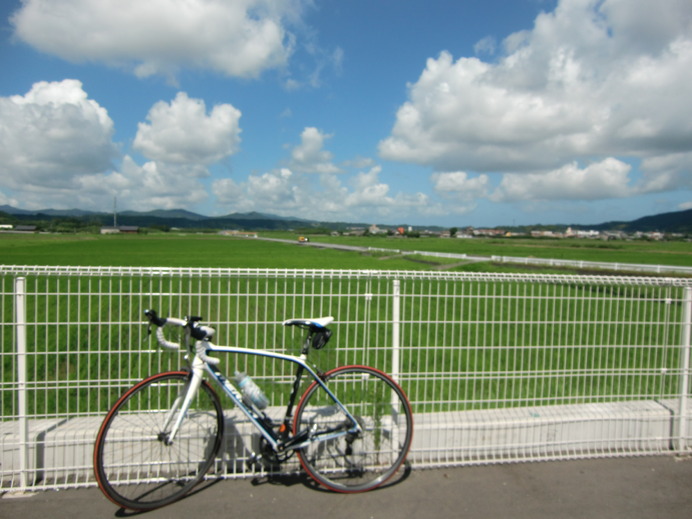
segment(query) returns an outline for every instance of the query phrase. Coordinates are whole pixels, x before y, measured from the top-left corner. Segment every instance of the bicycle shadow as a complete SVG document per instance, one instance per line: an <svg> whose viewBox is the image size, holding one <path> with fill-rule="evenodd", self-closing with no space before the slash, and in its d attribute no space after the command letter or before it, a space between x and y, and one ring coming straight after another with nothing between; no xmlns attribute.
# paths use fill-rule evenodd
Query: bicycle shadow
<svg viewBox="0 0 692 519"><path fill-rule="evenodd" d="M313 491L329 494L339 494L322 486L303 472L294 474L272 474L254 477L250 481L251 486L274 485L288 487L292 487L297 485L301 485ZM411 465L406 461L403 470L398 471L388 482L368 492L369 493L381 491L398 485L408 479L412 471ZM201 483L191 491L176 502L180 502L205 491L210 488L227 480L223 478L216 478L207 480ZM154 510L136 511L120 508L114 515L122 518L133 517L150 512ZM176 504L172 503L169 507Z"/></svg>
<svg viewBox="0 0 692 519"><path fill-rule="evenodd" d="M289 487L297 485L302 485L307 488L314 491L330 494L338 494L338 493L324 487L304 473L303 472L296 474L281 474L260 476L252 479L251 483L253 486L268 485L266 484ZM384 484L374 489L368 491L368 493L376 492L390 488L400 484L409 478L412 470L410 463L405 462L402 470L400 470L389 480Z"/></svg>
<svg viewBox="0 0 692 519"><path fill-rule="evenodd" d="M156 511L167 506L174 506L176 502L181 502L199 493L203 492L209 488L225 481L223 478L218 478L214 479L210 479L202 482L192 490L181 498L171 504L150 510L135 511L122 507L115 512L115 517L124 517L122 518L132 517Z"/></svg>

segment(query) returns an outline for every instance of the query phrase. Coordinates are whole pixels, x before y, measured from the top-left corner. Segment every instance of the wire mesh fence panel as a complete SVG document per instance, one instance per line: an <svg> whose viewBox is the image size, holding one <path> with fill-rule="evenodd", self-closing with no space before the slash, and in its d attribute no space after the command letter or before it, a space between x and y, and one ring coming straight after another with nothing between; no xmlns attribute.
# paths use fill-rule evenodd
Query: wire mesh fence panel
<svg viewBox="0 0 692 519"><path fill-rule="evenodd" d="M334 316L330 345L311 354L311 361L324 370L347 364L369 365L392 374L408 394L414 412L415 434L410 459L415 467L690 451L692 424L689 347L692 279L390 271L48 267L0 267L1 366L0 475L3 488L60 488L94 485L91 465L94 439L103 416L124 391L146 376L185 366L184 352L160 351L149 334L143 310L156 309L161 316L198 316L215 329L214 343L298 354L303 336L282 324L288 318ZM230 377L236 370L250 373L271 400L271 412L280 414L289 394L295 369L293 364L258 356L224 355L221 367ZM213 474L229 477L249 473L245 461L258 446L259 437L225 399L227 435ZM165 328L171 340L181 341L179 330ZM295 462L283 469L297 470Z"/></svg>

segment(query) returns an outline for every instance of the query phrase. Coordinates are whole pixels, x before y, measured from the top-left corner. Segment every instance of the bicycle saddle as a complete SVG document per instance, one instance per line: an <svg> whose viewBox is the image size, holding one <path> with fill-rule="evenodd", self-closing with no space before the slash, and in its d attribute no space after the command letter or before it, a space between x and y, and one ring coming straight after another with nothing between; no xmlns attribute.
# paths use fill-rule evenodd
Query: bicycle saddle
<svg viewBox="0 0 692 519"><path fill-rule="evenodd" d="M307 327L320 329L321 328L325 328L334 321L334 317L330 316L326 317L311 319L289 319L284 321L283 325L286 326L307 326Z"/></svg>

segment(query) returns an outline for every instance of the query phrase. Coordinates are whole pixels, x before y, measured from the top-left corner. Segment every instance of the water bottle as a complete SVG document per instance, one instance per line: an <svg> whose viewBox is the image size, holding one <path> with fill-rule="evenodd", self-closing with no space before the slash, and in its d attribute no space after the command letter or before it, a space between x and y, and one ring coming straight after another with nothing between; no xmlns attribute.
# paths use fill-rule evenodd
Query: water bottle
<svg viewBox="0 0 692 519"><path fill-rule="evenodd" d="M253 380L245 373L235 371L235 379L244 397L245 404L249 406L254 405L258 410L263 410L268 406L269 402L266 396Z"/></svg>

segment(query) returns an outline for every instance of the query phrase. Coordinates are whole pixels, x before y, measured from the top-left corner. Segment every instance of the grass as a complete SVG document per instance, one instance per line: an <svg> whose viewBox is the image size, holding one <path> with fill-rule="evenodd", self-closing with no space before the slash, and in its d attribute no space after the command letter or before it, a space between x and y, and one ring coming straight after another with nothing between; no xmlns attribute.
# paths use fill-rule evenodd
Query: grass
<svg viewBox="0 0 692 519"><path fill-rule="evenodd" d="M0 256L4 265L32 265L115 266L149 266L213 268L303 268L378 269L416 269L415 265L402 259L383 262L373 257L331 249L321 249L254 239L231 238L214 235L160 235L78 236L0 235Z"/></svg>
<svg viewBox="0 0 692 519"><path fill-rule="evenodd" d="M0 234L0 257L3 264L27 265L122 266L206 267L227 268L272 268L408 270L496 271L513 272L530 270L536 272L534 268L484 262L478 263L463 263L453 260L405 254L405 251L445 252L484 256L511 256L661 265L692 266L692 244L685 242L668 242L626 241L606 242L594 240L478 239L403 238L382 237L312 236L311 241L400 250L402 254L375 252L368 254L302 246L296 243L282 243L257 239L244 239L205 234L161 234L140 235L34 235ZM266 233L260 235L295 240L297 235L284 232ZM545 266L538 271L552 272L556 270Z"/></svg>
<svg viewBox="0 0 692 519"><path fill-rule="evenodd" d="M577 260L686 266L692 266L692 243L681 241L664 242L640 241L605 241L584 239L529 239L507 238L451 239L429 238L396 238L380 236L360 237L325 237L315 237L314 240L349 245L394 249L452 253L485 256L501 256L530 257Z"/></svg>

